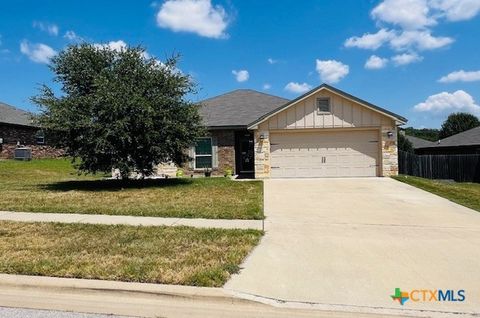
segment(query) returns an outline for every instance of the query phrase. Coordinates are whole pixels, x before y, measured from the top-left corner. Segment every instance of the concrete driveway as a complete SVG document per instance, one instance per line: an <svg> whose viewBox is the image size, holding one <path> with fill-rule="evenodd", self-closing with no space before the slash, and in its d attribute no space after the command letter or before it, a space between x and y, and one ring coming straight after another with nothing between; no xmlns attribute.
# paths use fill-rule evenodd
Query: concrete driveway
<svg viewBox="0 0 480 318"><path fill-rule="evenodd" d="M360 178L356 179L343 179L269 180L265 181L266 234L261 243L245 262L244 269L227 283L226 289L243 296L303 303L313 303L327 308L347 306L347 310L414 310L417 314L424 310L448 313L465 313L480 312L480 213L458 205L440 197L388 178ZM397 287L405 291L417 289L465 290L465 302L416 302L409 300L403 306L389 298Z"/></svg>

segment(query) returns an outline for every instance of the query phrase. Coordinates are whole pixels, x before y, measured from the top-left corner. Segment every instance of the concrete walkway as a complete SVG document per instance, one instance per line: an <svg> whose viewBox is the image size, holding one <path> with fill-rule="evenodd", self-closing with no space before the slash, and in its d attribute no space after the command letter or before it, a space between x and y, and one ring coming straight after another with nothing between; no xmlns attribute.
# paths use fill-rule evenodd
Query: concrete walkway
<svg viewBox="0 0 480 318"><path fill-rule="evenodd" d="M480 213L454 203L443 198L388 178L350 178L352 179L265 180L265 226L266 234L242 266L243 270L226 284L225 288L242 295L294 302L377 310L381 309L412 310L434 316L450 314L457 317L461 314L480 315ZM395 287L407 292L415 290L465 290L465 301L415 301L411 299L402 306L390 297L395 291Z"/></svg>
<svg viewBox="0 0 480 318"><path fill-rule="evenodd" d="M51 213L41 213L0 211L0 220L7 221L30 222L48 222L71 223L96 224L116 225L151 226L186 226L200 228L244 229L253 229L262 230L263 224L263 220L238 220L216 219L200 219L178 218L145 217L139 216L100 215L92 214Z"/></svg>

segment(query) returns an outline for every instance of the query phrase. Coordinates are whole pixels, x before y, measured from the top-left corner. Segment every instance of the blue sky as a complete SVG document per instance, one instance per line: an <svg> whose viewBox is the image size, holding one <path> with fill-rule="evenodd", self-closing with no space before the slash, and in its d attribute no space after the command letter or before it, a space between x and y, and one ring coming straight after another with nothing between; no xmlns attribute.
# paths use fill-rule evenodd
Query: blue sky
<svg viewBox="0 0 480 318"><path fill-rule="evenodd" d="M51 84L52 75L47 65L49 58L69 44L84 40L107 45L120 50L124 44L145 46L149 54L161 60L175 52L182 54L179 68L193 77L198 84L199 92L195 98L199 100L239 88L249 88L293 99L306 90L325 82L406 117L414 127L438 127L451 111L466 111L480 116L480 40L480 0L325 0L283 1L233 0L93 1L16 0L0 2L0 101L28 110L36 110L29 100L41 83Z"/></svg>

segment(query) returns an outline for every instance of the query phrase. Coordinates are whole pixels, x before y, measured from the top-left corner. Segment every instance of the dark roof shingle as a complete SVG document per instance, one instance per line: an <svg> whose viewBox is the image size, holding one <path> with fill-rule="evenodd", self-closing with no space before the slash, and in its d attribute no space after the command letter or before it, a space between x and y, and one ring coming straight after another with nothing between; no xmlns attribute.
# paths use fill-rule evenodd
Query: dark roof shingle
<svg viewBox="0 0 480 318"><path fill-rule="evenodd" d="M422 148L430 146L433 146L437 144L436 142L429 141L424 139L412 136L406 135L405 134L406 139L410 141L412 144L414 149Z"/></svg>
<svg viewBox="0 0 480 318"><path fill-rule="evenodd" d="M443 147L452 147L469 146L473 146L480 145L480 126L475 128L471 129L457 134L446 138L439 141L439 142L429 146L424 147L422 148Z"/></svg>
<svg viewBox="0 0 480 318"><path fill-rule="evenodd" d="M200 112L204 120L205 125L209 127L221 127L246 126L263 115L270 112L275 109L288 102L289 100L279 97L263 93L248 89L240 89L222 95L201 101L202 106Z"/></svg>
<svg viewBox="0 0 480 318"><path fill-rule="evenodd" d="M30 126L34 127L32 113L19 109L4 103L0 103L0 123L14 124L15 125Z"/></svg>

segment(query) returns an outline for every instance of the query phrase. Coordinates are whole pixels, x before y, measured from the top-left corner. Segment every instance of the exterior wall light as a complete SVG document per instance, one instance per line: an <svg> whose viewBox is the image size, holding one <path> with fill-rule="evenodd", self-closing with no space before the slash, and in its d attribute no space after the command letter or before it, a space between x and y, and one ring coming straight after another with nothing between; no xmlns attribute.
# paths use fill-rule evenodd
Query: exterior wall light
<svg viewBox="0 0 480 318"><path fill-rule="evenodd" d="M393 132L392 131L388 131L387 133L387 137L390 138L394 137L393 136Z"/></svg>
<svg viewBox="0 0 480 318"><path fill-rule="evenodd" d="M264 140L265 138L265 134L260 134L260 140Z"/></svg>

